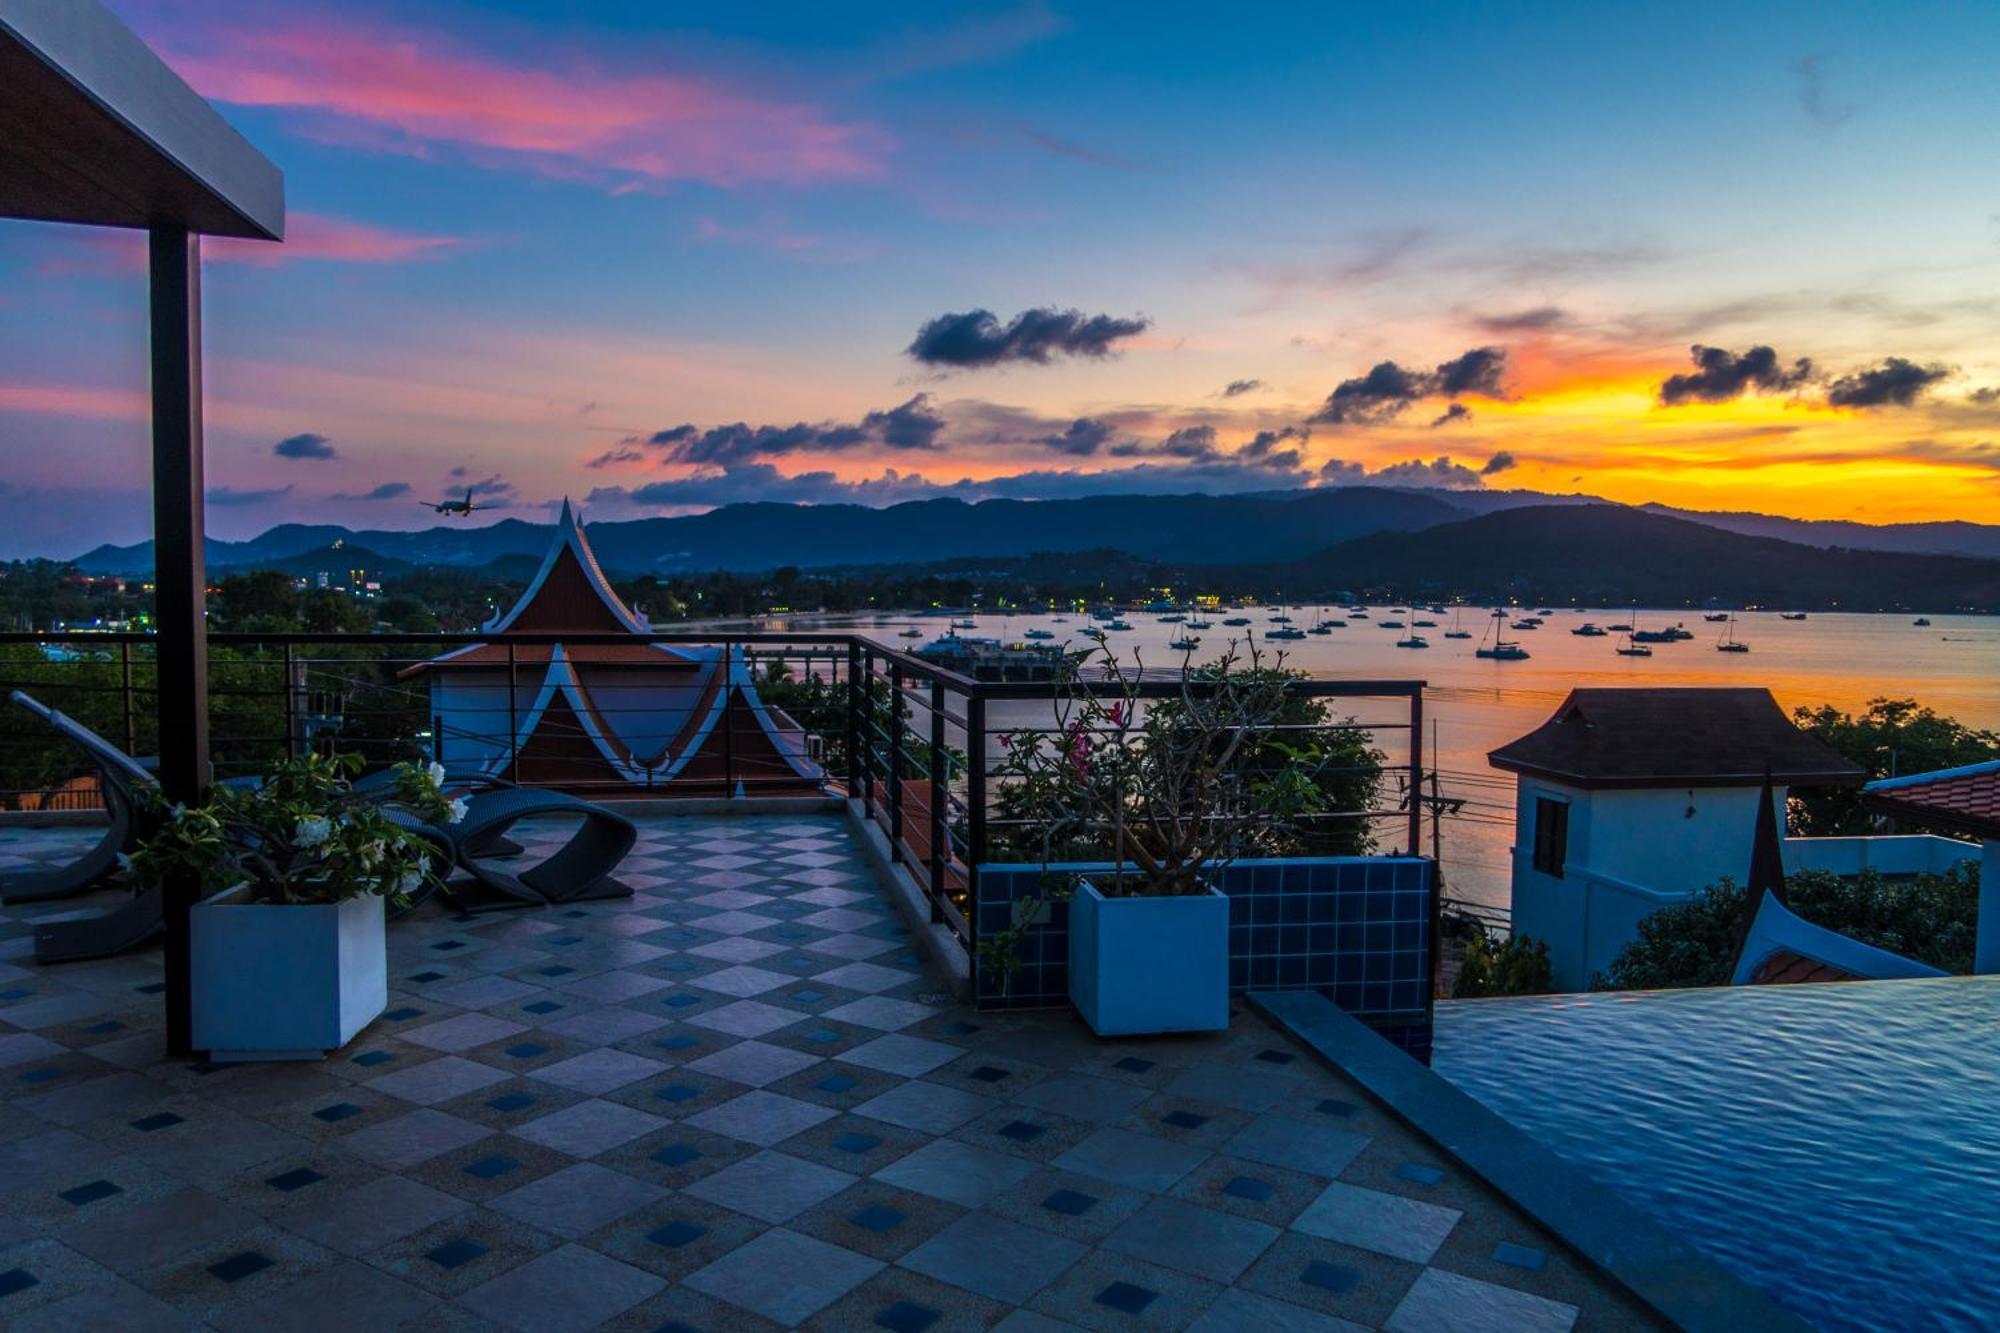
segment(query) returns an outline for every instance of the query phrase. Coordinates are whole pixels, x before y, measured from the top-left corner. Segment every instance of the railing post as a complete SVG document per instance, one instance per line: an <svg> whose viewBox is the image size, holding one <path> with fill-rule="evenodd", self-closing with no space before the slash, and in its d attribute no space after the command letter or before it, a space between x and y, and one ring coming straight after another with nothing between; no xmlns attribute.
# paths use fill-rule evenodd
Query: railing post
<svg viewBox="0 0 2000 1333"><path fill-rule="evenodd" d="M890 746L888 764L889 833L891 861L902 861L902 824L903 820L901 760L903 752L902 693L902 666L893 660L890 664L890 698L888 724Z"/></svg>
<svg viewBox="0 0 2000 1333"><path fill-rule="evenodd" d="M121 695L122 703L122 725L125 753L135 756L138 752L136 730L136 712L133 691L133 678L130 640L120 642Z"/></svg>
<svg viewBox="0 0 2000 1333"><path fill-rule="evenodd" d="M876 793L875 748L877 741L874 715L875 707L873 696L873 652L865 649L861 658L863 702L863 742L867 747L867 758L861 773L864 801L872 807Z"/></svg>
<svg viewBox="0 0 2000 1333"><path fill-rule="evenodd" d="M929 802L931 819L929 833L931 854L929 872L932 922L940 922L944 918L942 903L945 892L945 878L949 857L949 836L946 812L949 796L948 754L945 724L945 690L941 678L932 677L930 694L930 779Z"/></svg>
<svg viewBox="0 0 2000 1333"><path fill-rule="evenodd" d="M298 701L301 683L297 678L293 642L287 638L282 645L282 666L284 681L284 709L286 753L288 758L297 758L299 753L299 730Z"/></svg>
<svg viewBox="0 0 2000 1333"><path fill-rule="evenodd" d="M964 914L967 925L967 946L975 958L978 943L980 906L978 894L981 865L987 854L987 798L986 701L983 695L974 692L967 697L966 734L968 757L968 836L967 859L968 898Z"/></svg>
<svg viewBox="0 0 2000 1333"><path fill-rule="evenodd" d="M847 787L851 798L860 792L860 770L859 747L860 735L859 716L861 699L859 681L860 643L851 638L848 643L847 671L846 773Z"/></svg>
<svg viewBox="0 0 2000 1333"><path fill-rule="evenodd" d="M507 644L508 695L509 780L518 784L519 777L518 760L517 681L517 663L515 645L510 640Z"/></svg>
<svg viewBox="0 0 2000 1333"><path fill-rule="evenodd" d="M1422 784L1423 780L1422 751L1423 700L1421 689L1415 689L1410 696L1410 731L1408 855L1420 856L1422 828Z"/></svg>
<svg viewBox="0 0 2000 1333"><path fill-rule="evenodd" d="M733 705L736 693L733 677L738 645L732 641L725 641L724 648L725 674L721 716L720 721L723 731L724 765L723 799L733 799L735 792L735 728L733 720ZM746 651L743 659L746 678L749 672L749 657Z"/></svg>

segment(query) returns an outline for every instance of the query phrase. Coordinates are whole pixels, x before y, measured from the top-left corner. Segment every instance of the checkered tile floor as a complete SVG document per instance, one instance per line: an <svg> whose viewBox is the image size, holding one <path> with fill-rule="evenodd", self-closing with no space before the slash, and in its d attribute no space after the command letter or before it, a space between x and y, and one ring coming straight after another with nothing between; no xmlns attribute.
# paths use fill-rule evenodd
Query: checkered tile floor
<svg viewBox="0 0 2000 1333"><path fill-rule="evenodd" d="M161 1058L158 952L45 971L29 961L29 922L77 904L0 914L0 1325L11 1328L691 1330L824 1329L1541 1329L1646 1327L1645 1318L1568 1253L1346 1082L1246 1012L1218 1038L1099 1043L1067 1014L977 1015L941 994L837 818L650 819L621 875L639 894L626 902L463 919L433 906L391 927L390 1010L348 1049L321 1064L206 1067ZM67 855L86 834L0 828L0 868Z"/></svg>

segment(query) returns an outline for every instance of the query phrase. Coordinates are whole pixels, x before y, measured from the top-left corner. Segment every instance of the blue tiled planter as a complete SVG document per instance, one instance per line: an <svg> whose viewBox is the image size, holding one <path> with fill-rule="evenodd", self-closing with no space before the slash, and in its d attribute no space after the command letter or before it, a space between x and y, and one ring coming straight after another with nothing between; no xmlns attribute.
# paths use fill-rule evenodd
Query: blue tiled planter
<svg viewBox="0 0 2000 1333"><path fill-rule="evenodd" d="M1101 1036L1224 1030L1229 1020L1229 899L1213 887L1201 895L1162 897L1137 896L1105 898L1086 878L1069 902L1069 997L1092 1030Z"/></svg>

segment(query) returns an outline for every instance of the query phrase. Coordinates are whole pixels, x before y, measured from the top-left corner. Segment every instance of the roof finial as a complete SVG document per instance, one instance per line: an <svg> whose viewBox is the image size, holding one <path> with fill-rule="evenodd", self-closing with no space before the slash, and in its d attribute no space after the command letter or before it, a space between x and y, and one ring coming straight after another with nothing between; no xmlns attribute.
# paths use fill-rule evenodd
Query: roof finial
<svg viewBox="0 0 2000 1333"><path fill-rule="evenodd" d="M566 531L575 528L576 522L569 497L564 496L562 500L559 521L559 528Z"/></svg>

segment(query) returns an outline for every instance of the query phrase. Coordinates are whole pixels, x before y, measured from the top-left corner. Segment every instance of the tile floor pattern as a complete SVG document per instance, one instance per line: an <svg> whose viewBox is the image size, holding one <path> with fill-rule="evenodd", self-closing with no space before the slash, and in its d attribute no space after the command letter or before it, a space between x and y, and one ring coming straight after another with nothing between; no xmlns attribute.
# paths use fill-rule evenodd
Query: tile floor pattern
<svg viewBox="0 0 2000 1333"><path fill-rule="evenodd" d="M623 873L639 894L627 902L465 918L431 907L392 927L390 1009L347 1050L322 1063L212 1067L161 1058L158 952L44 971L28 960L29 920L64 908L20 908L0 914L0 1324L17 1331L58 1328L674 1330L841 1329L1561 1329L1647 1327L1632 1304L1341 1078L1247 1012L1218 1038L1099 1043L1066 1013L978 1015L941 994L837 817L651 818ZM0 869L66 853L87 834L0 828Z"/></svg>

